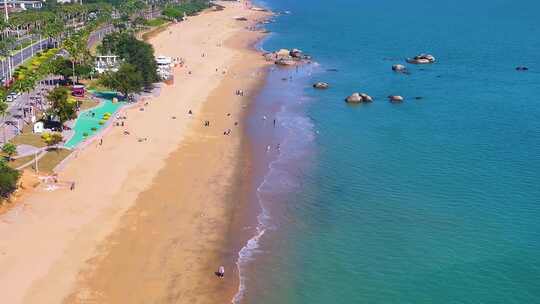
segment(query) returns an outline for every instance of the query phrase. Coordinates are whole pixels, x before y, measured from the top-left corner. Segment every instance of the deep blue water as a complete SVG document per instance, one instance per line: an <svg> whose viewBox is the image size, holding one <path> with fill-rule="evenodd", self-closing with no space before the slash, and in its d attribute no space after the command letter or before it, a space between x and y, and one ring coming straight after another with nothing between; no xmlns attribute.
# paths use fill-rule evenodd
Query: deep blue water
<svg viewBox="0 0 540 304"><path fill-rule="evenodd" d="M278 17L267 28L273 32L262 44L263 49L299 48L312 55L318 64L301 69L277 70L271 72L266 86L257 100L251 123L254 150L264 151L270 145L268 160L271 164L258 191L264 214L260 216L262 236L252 249L241 270L243 279L243 303L271 304L276 303L540 303L540 17L540 1L472 0L467 1L339 0L266 0L263 4L277 12L291 11ZM438 62L428 66L408 66L412 75L394 74L390 66L422 52L433 53ZM368 93L376 99L371 105L347 106L343 98L355 91ZM319 80L328 81L332 87L326 91L314 91L310 84ZM384 98L391 94L404 95L405 103L392 105ZM278 127L260 123L262 115L277 119ZM529 66L528 72L516 72L515 66Z"/></svg>

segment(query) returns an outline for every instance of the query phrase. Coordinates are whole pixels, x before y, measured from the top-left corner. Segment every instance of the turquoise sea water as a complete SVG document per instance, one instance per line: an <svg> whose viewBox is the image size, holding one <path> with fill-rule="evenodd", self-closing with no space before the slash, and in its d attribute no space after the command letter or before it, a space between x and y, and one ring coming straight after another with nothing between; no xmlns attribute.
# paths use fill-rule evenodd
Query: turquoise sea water
<svg viewBox="0 0 540 304"><path fill-rule="evenodd" d="M73 148L88 138L89 138L98 133L106 124L100 125L99 123L103 118L103 114L108 113L113 114L121 107L122 103L113 103L112 98L116 96L116 93L103 93L96 96L102 99L102 103L96 107L81 112L75 123L73 128L75 133L66 143L65 146L69 148ZM95 127L95 131L91 129ZM87 137L83 135L87 133Z"/></svg>
<svg viewBox="0 0 540 304"><path fill-rule="evenodd" d="M257 191L257 203L261 205L258 233L240 253L239 265L242 285L237 302L248 303L540 303L540 18L540 2L531 0L513 1L494 0L486 1L310 0L267 0L263 4L278 12L290 11L267 26L273 33L261 46L267 50L297 47L312 55L318 64L301 69L273 70L255 105L249 126L254 151L262 159ZM428 66L409 66L412 75L393 74L391 66L421 52L431 52L439 62ZM377 99L372 104L353 107L345 105L342 98L355 91L365 92ZM328 91L315 91L309 86L320 79L332 84ZM385 97L391 94L404 95L404 104L389 104ZM262 115L277 119L277 128L261 119ZM515 66L529 66L528 72L516 72Z"/></svg>

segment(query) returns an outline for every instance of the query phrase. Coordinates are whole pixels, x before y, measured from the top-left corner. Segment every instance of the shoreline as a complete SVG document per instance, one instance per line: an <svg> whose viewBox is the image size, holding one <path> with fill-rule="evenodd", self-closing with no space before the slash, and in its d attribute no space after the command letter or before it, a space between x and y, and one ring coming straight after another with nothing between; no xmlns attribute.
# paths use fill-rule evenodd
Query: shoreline
<svg viewBox="0 0 540 304"><path fill-rule="evenodd" d="M232 120L246 121L242 104L252 97L264 78L264 67L268 65L253 47L265 34L246 30L244 25L264 19L269 14L246 9L239 3L226 3L225 11L207 12L170 27L169 33L162 32L152 39L157 54L186 57L188 67L175 69L175 85L165 88L161 96L151 99L150 106L125 110L129 117L127 127L133 135L124 136L120 127L103 132L104 144L100 147L94 140L77 152L60 173L60 180L77 180L75 191L38 189L24 201L29 210L13 210L2 216L0 231L5 237L0 244L0 266L3 270L0 281L6 289L4 299L11 303L78 303L97 297L101 299L118 299L123 302L134 296L133 290L141 292L149 300L196 297L199 302L214 303L216 299L231 298L237 288L237 278L221 281L206 270L215 270L217 261L233 257L233 266L237 255L228 246L234 213L242 204L233 204L241 190L229 181L241 182L234 177L244 174L238 162L248 158L241 156L243 132L231 127ZM235 99L233 85L246 90L246 84L253 88L240 104L227 103ZM176 53L180 42L171 40L169 35L181 35L180 40L193 42L181 47L181 54ZM249 14L249 22L240 23L230 17L239 13ZM208 58L198 58L212 42L218 42L219 47L209 46ZM201 127L205 115L213 121L211 128ZM149 143L134 142L134 137L149 137ZM99 289L101 283L106 283L110 295ZM221 135L226 127L234 130L230 136ZM169 206L163 204L179 199L184 203ZM216 64L224 73L210 73ZM168 218L173 212L168 207L176 208L176 218ZM157 271L143 270L141 266L156 267ZM196 68L194 75L186 73L192 66ZM221 24L217 32L210 23ZM188 108L194 112L193 117L186 116ZM165 256L171 265L161 265ZM146 276L151 274L162 277L158 280ZM141 271L133 277L128 271ZM217 39L226 40L224 48ZM205 210L202 218L196 210ZM126 267L130 260L135 267ZM109 283L120 283L116 288ZM208 27L200 26L208 21ZM227 279L232 277L228 271Z"/></svg>

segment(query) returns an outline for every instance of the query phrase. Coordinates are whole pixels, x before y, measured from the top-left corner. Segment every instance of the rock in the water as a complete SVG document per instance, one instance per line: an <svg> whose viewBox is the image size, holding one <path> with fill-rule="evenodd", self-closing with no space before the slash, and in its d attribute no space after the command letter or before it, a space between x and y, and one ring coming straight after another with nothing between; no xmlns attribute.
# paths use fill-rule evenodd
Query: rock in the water
<svg viewBox="0 0 540 304"><path fill-rule="evenodd" d="M407 62L413 64L427 64L434 63L436 60L434 56L430 54L421 54L419 55L418 55L413 58L407 58Z"/></svg>
<svg viewBox="0 0 540 304"><path fill-rule="evenodd" d="M329 88L329 84L325 82L318 82L314 84L313 87L319 89L327 89Z"/></svg>
<svg viewBox="0 0 540 304"><path fill-rule="evenodd" d="M301 50L297 49L294 49L290 51L289 55L294 58L303 58L303 52Z"/></svg>
<svg viewBox="0 0 540 304"><path fill-rule="evenodd" d="M373 98L370 96L364 93L360 93L361 98L362 96L363 102L373 102Z"/></svg>
<svg viewBox="0 0 540 304"><path fill-rule="evenodd" d="M395 103L399 103L404 101L404 98L402 96L396 95L392 95L388 96L388 97L390 101L390 102Z"/></svg>
<svg viewBox="0 0 540 304"><path fill-rule="evenodd" d="M290 51L286 49L280 49L279 51L275 52L276 56L281 57L286 57L290 56Z"/></svg>
<svg viewBox="0 0 540 304"><path fill-rule="evenodd" d="M398 64L396 64L392 66L392 70L398 72L404 72L406 71L406 67L404 65Z"/></svg>
<svg viewBox="0 0 540 304"><path fill-rule="evenodd" d="M301 50L295 49L291 51L287 49L281 49L275 52L267 53L263 54L263 55L267 61L271 61L278 65L285 66L289 66L299 64L311 63L309 62L310 57L304 54Z"/></svg>
<svg viewBox="0 0 540 304"><path fill-rule="evenodd" d="M519 71L527 71L529 70L528 67L524 66L520 66L516 67L516 70Z"/></svg>
<svg viewBox="0 0 540 304"><path fill-rule="evenodd" d="M344 100L348 103L351 103L356 104L364 102L362 96L358 93L353 93Z"/></svg>
<svg viewBox="0 0 540 304"><path fill-rule="evenodd" d="M373 100L374 99L370 96L364 93L353 93L344 100L348 103L355 104L357 104L365 102L372 102Z"/></svg>
<svg viewBox="0 0 540 304"><path fill-rule="evenodd" d="M421 96L416 96L415 98L416 100L420 100L424 98Z"/></svg>

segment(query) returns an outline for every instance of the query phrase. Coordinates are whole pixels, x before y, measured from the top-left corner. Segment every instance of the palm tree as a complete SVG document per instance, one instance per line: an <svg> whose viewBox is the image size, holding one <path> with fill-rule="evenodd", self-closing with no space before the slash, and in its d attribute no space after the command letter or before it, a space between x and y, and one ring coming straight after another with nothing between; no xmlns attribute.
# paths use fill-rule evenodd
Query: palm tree
<svg viewBox="0 0 540 304"><path fill-rule="evenodd" d="M87 44L88 36L84 33L77 33L73 35L66 39L64 43L64 48L68 51L70 59L72 63L73 75L73 81L75 81L75 64L83 62L87 57L88 53Z"/></svg>

